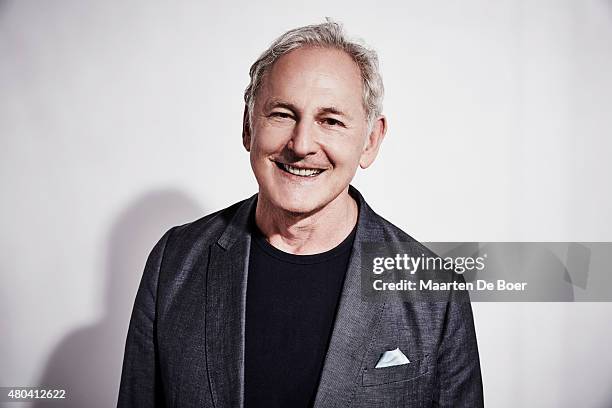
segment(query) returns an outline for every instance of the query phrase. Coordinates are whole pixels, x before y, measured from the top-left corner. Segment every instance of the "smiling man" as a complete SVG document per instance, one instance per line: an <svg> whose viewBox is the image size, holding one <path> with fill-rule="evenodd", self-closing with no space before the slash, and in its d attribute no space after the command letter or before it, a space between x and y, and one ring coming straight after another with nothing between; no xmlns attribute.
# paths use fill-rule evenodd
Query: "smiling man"
<svg viewBox="0 0 612 408"><path fill-rule="evenodd" d="M250 68L251 82L246 90L242 140L259 186L257 195L189 224L173 228L164 235L149 256L134 307L128 333L118 407L396 407L431 406L480 407L483 403L479 358L470 303L454 292L446 302L413 303L397 302L369 302L361 296L359 263L362 243L415 242L412 238L376 214L350 183L359 167L366 169L374 162L388 125L382 113L383 87L375 52L346 38L338 23L328 22L292 30L279 37Z"/></svg>

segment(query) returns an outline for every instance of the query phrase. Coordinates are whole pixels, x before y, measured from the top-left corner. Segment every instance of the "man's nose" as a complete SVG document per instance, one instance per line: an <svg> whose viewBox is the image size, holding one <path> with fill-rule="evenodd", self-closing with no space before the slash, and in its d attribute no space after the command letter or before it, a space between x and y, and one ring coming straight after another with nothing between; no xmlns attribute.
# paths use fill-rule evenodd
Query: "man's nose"
<svg viewBox="0 0 612 408"><path fill-rule="evenodd" d="M303 157L307 156L307 155L316 153L318 148L315 135L316 130L314 125L304 120L302 120L297 122L297 123L293 130L292 136L288 144L289 149L293 151L296 156Z"/></svg>

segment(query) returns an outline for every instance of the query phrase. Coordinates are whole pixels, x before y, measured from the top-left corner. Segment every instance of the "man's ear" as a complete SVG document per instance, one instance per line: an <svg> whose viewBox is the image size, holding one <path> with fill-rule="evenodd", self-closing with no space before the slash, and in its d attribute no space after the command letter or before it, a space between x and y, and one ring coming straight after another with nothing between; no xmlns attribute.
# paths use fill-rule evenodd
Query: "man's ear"
<svg viewBox="0 0 612 408"><path fill-rule="evenodd" d="M370 166L374 161L377 155L380 146L385 136L387 129L387 122L385 116L381 116L376 119L373 125L370 133L367 137L367 139L361 155L359 163L360 167L364 169Z"/></svg>
<svg viewBox="0 0 612 408"><path fill-rule="evenodd" d="M251 138L251 129L248 108L248 107L245 103L245 106L243 116L243 120L242 139L243 145L248 152L250 152Z"/></svg>

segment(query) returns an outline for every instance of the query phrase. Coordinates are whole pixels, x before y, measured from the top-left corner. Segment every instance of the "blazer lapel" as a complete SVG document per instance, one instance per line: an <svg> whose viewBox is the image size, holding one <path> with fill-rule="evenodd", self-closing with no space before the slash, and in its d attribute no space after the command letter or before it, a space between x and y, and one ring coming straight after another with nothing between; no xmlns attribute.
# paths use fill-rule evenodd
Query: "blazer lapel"
<svg viewBox="0 0 612 408"><path fill-rule="evenodd" d="M243 203L218 241L212 245L207 273L206 298L206 358L208 375L214 404L218 407L242 407L244 389L244 353L246 290L249 252L251 236L248 230L248 221L249 215L256 201L256 195Z"/></svg>
<svg viewBox="0 0 612 408"><path fill-rule="evenodd" d="M353 196L360 204L358 223L356 234L334 325L314 405L315 408L334 407L347 407L350 403L359 379L360 372L370 338L374 332L384 307L384 303L369 303L362 300L361 291L361 243L377 241L382 238L383 233L375 222L376 214L371 210L357 190L350 186L349 190Z"/></svg>

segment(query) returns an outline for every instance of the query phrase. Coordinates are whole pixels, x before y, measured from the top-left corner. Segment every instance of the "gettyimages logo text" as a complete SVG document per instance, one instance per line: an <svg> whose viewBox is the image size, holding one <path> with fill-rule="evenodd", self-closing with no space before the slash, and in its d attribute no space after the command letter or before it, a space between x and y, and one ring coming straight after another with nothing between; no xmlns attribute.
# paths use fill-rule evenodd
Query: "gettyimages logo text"
<svg viewBox="0 0 612 408"><path fill-rule="evenodd" d="M394 257L374 257L372 263L372 272L377 275L393 270L404 271L412 275L420 271L452 271L458 274L474 271L481 271L485 269L485 264L486 254L475 257L448 257L426 256L424 253L417 257L411 256L406 253L402 254L397 253Z"/></svg>

